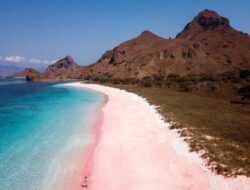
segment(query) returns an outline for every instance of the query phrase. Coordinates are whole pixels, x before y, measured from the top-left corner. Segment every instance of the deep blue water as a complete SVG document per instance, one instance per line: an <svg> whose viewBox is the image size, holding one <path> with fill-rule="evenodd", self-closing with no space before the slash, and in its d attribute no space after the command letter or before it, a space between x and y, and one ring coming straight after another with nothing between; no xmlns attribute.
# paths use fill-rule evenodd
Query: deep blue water
<svg viewBox="0 0 250 190"><path fill-rule="evenodd" d="M103 95L83 89L72 87L54 82L46 82L28 83L23 80L18 79L0 79L0 190L27 190L50 189L50 183L53 183L61 172L62 165L67 165L64 161L67 157L71 149L78 150L82 149L91 139L89 131L94 120L97 107L98 107L103 99Z"/></svg>

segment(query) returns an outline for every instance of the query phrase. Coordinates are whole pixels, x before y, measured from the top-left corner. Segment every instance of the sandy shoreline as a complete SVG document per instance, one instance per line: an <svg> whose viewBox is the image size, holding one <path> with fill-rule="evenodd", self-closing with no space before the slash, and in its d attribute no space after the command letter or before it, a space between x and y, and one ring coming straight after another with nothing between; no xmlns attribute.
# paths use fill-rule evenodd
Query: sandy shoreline
<svg viewBox="0 0 250 190"><path fill-rule="evenodd" d="M81 181L81 187L86 189L91 185L91 181L89 179L90 175L91 177L91 172L93 169L93 160L95 149L98 144L100 138L101 132L101 127L103 120L103 108L108 101L108 96L104 94L104 99L102 103L98 109L98 118L94 124L92 133L95 135L95 138L93 143L88 145L85 150L84 154L85 160L84 168L82 173L83 173Z"/></svg>
<svg viewBox="0 0 250 190"><path fill-rule="evenodd" d="M88 158L83 172L82 181L86 175L88 188L81 187L81 189L101 190L99 189L120 190L127 189L134 190L150 190L155 189L159 190L163 189L178 190L190 189L195 190L204 190L208 189L219 190L249 190L250 184L250 179L243 176L235 178L226 178L214 174L206 168L202 160L198 154L189 152L187 144L183 141L175 131L169 129L169 124L164 122L161 116L156 110L154 106L148 104L146 100L134 94L121 90L109 87L91 84L69 83L73 86L88 88L102 93L108 95L108 100L102 109L102 122L97 124L95 130L96 136L95 143L87 149Z"/></svg>
<svg viewBox="0 0 250 190"><path fill-rule="evenodd" d="M60 175L60 177L55 179L56 180L47 183L51 185L49 187L47 186L42 187L42 189L49 189L72 190L80 190L84 189L85 184L85 177L91 175L92 168L93 164L93 155L99 139L100 139L100 131L103 118L103 106L108 102L108 96L103 94L104 97L102 101L95 110L95 115L93 120L90 124L89 132L89 137L88 142L85 142L83 146L79 147L76 149L71 149L67 152L68 156L67 156L66 160L62 160L66 165L64 168L63 174ZM70 86L79 87L75 82L73 83L63 84ZM91 91L95 92L97 91L89 88L87 89ZM65 170L65 168L72 168L69 170ZM70 167L67 166L70 165Z"/></svg>

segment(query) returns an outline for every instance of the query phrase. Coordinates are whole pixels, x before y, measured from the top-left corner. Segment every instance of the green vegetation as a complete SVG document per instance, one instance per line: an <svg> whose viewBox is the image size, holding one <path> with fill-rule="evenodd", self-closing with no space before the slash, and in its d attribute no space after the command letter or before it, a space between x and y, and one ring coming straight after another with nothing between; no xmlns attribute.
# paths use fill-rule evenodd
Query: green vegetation
<svg viewBox="0 0 250 190"><path fill-rule="evenodd" d="M172 128L178 129L180 133L190 145L192 151L201 151L203 156L207 161L209 167L220 174L228 176L232 176L241 174L250 176L250 107L236 104L232 104L228 101L199 95L192 93L181 92L173 89L165 88L147 87L131 85L112 85L112 86L130 91L138 94L148 99L150 103L160 106L159 110L166 120L172 123ZM246 89L242 89L243 93L249 92L249 87ZM183 84L185 89L189 84ZM171 77L176 79L176 76L172 75Z"/></svg>
<svg viewBox="0 0 250 190"><path fill-rule="evenodd" d="M94 74L84 76L82 79L94 82L109 84L137 85L143 87L156 87L173 88L183 92L192 92L192 91L211 95L219 92L224 99L226 94L226 96L230 95L232 99L229 100L229 102L237 104L250 104L250 97L249 92L246 91L247 85L249 86L250 78L250 70L239 70L234 72L228 71L223 73L217 74L190 74L185 76L181 76L176 74L171 74L166 75L162 74L156 74L151 76L147 76L141 79L130 78L122 79L118 78L114 78L112 74L108 73L92 73Z"/></svg>
<svg viewBox="0 0 250 190"><path fill-rule="evenodd" d="M250 76L250 70L241 70L240 73L240 78L245 79L249 78Z"/></svg>
<svg viewBox="0 0 250 190"><path fill-rule="evenodd" d="M240 70L238 71L233 71L235 72L228 71L223 73L217 74L189 74L185 76L181 76L177 74L171 74L171 73L167 75L160 74L156 74L152 76L147 76L143 78L140 80L133 78L123 79L119 79L119 82L127 84L128 83L139 83L142 85L149 82L151 83L151 86L164 86L169 83L176 83L178 84L182 82L187 82L189 81L195 84L197 84L201 82L236 82L234 83L240 82L244 80L250 81L250 70ZM115 79L112 74L108 73L94 73L89 75L85 75L82 79L87 80L91 80L97 82L101 82L103 83L108 82L112 83Z"/></svg>
<svg viewBox="0 0 250 190"><path fill-rule="evenodd" d="M189 81L186 81L179 83L179 89L182 91L187 92L191 92L193 90L194 86L193 82Z"/></svg>
<svg viewBox="0 0 250 190"><path fill-rule="evenodd" d="M246 99L250 99L250 85L246 85L248 86L245 86L239 89L238 92L242 97L242 100Z"/></svg>

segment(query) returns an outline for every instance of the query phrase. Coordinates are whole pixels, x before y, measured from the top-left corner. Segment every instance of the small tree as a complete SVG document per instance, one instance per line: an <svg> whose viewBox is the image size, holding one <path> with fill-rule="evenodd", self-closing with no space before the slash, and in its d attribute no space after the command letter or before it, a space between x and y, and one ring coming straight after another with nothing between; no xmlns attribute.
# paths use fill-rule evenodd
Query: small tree
<svg viewBox="0 0 250 190"><path fill-rule="evenodd" d="M241 95L243 100L245 99L249 99L250 101L250 85L246 85L248 86L245 86L239 89L238 93Z"/></svg>
<svg viewBox="0 0 250 190"><path fill-rule="evenodd" d="M248 79L246 78L250 77L250 70L241 70L239 74L240 76L240 78L244 79Z"/></svg>
<svg viewBox="0 0 250 190"><path fill-rule="evenodd" d="M191 92L193 90L194 86L192 82L190 81L184 81L186 82L181 82L179 85L180 90L186 92Z"/></svg>

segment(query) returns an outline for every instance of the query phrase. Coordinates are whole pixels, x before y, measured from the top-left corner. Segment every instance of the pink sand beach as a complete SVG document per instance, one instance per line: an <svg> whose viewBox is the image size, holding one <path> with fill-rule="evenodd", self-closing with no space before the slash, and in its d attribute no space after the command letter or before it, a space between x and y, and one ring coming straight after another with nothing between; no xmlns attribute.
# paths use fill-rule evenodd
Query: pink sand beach
<svg viewBox="0 0 250 190"><path fill-rule="evenodd" d="M103 189L114 190L189 190L250 190L250 178L239 176L236 178L227 178L213 173L207 169L203 161L198 154L189 152L188 146L178 134L175 130L169 130L170 124L163 121L161 115L156 111L155 106L150 105L145 99L126 91L104 86L93 84L70 83L70 85L82 88L88 88L102 93L107 96L107 101L102 107L100 118L101 118L95 127L95 139L85 152L85 160L84 165L77 174L73 183L69 185L70 189L78 189L99 190ZM84 179L86 175L86 183L87 187L80 186L85 184Z"/></svg>

